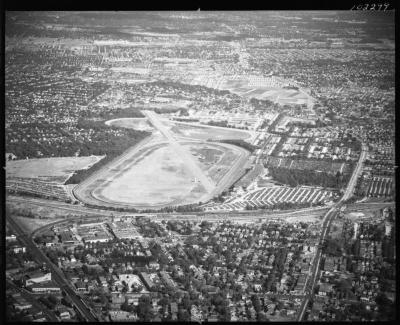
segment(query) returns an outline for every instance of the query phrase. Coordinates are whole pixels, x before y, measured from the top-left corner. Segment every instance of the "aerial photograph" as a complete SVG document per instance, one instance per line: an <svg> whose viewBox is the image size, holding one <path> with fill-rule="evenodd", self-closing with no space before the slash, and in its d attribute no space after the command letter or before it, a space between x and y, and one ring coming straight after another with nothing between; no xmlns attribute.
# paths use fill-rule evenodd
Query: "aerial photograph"
<svg viewBox="0 0 400 325"><path fill-rule="evenodd" d="M4 258L5 320L9 322L339 322L395 321L397 317L396 299L395 150L395 12L378 3L373 10L277 11L8 11L4 12L5 151Z"/></svg>

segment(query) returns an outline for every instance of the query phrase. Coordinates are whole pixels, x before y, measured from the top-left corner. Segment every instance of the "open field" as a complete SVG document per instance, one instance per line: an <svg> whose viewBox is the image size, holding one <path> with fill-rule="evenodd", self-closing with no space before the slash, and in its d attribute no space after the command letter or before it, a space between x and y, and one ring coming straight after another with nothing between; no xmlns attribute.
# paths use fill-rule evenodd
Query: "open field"
<svg viewBox="0 0 400 325"><path fill-rule="evenodd" d="M11 208L11 210L20 209L22 210L27 209L36 215L39 215L43 218L38 220L47 220L48 223L50 218L52 222L65 217L82 215L86 215L88 213L73 209L82 207L77 205L74 206L66 203L60 202L56 202L39 198L31 198L27 199L25 196L22 200L21 197L19 197L7 195L6 200L6 206ZM66 210L46 205L47 202L53 203L59 206L71 209L68 213ZM32 204L32 201L39 203L37 204Z"/></svg>
<svg viewBox="0 0 400 325"><path fill-rule="evenodd" d="M203 171L199 166L192 155L179 143L169 129L164 125L160 119L159 115L152 111L144 111L144 113L148 118L152 125L165 137L169 144L173 149L176 155L180 156L180 158L184 160L185 165L189 170L192 176L196 178L201 184L207 192L211 191L214 188L215 184Z"/></svg>
<svg viewBox="0 0 400 325"><path fill-rule="evenodd" d="M129 128L141 131L153 131L154 129L150 124L146 118L122 118L118 119L110 120L104 123L107 124L105 125L120 127Z"/></svg>
<svg viewBox="0 0 400 325"><path fill-rule="evenodd" d="M147 145L106 170L101 176L89 184L85 185L82 199L86 202L99 205L105 205L141 208L161 207L194 203L203 200L211 191L204 188L197 178L193 176L184 159L178 155L171 144L163 142L162 143ZM218 184L238 160L243 157L243 153L247 156L245 151L232 145L222 144L213 144L194 142L186 142L181 145L197 155L198 160L201 154L207 152L208 156L203 162L197 161L199 165L208 177ZM207 166L206 159L209 163L211 158L215 159L213 164ZM217 187L213 186L212 191Z"/></svg>
<svg viewBox="0 0 400 325"><path fill-rule="evenodd" d="M171 122L153 111L143 111L148 119L121 119L109 121L106 123L130 128L145 127L152 127L152 136L144 140L104 167L73 189L74 196L82 202L98 206L109 206L115 208L131 208L144 209L183 205L207 201L227 188L243 173L243 166L249 154L246 150L233 145L222 143L205 143L204 139L245 139L251 137L250 132L213 127L206 127L182 123Z"/></svg>
<svg viewBox="0 0 400 325"><path fill-rule="evenodd" d="M11 161L7 162L6 173L6 189L10 192L41 196L67 202L71 200L71 195L66 185L63 185L73 172L77 170L88 168L102 158L101 156L90 156L88 157L73 157L51 158L33 159L27 160Z"/></svg>
<svg viewBox="0 0 400 325"><path fill-rule="evenodd" d="M95 196L114 202L119 202L136 206L149 207L169 204L170 205L184 204L187 201L195 201L205 194L205 189L195 181L190 172L186 167L183 159L174 152L172 145L167 145L153 151L150 150L122 173L102 188L94 192Z"/></svg>
<svg viewBox="0 0 400 325"><path fill-rule="evenodd" d="M225 144L203 143L185 143L184 146L189 146L189 149L192 155L196 157L200 164L199 164L202 169L206 171L207 176L211 178L214 182L218 183L227 173L232 167L235 161L237 161L240 156L246 153L235 146Z"/></svg>
<svg viewBox="0 0 400 325"><path fill-rule="evenodd" d="M54 218L50 220L48 219L29 218L25 217L17 216L17 219L23 227L27 233L31 233L35 230L42 227L46 226L49 222L54 222L59 221L64 219L62 218Z"/></svg>
<svg viewBox="0 0 400 325"><path fill-rule="evenodd" d="M154 132L152 137L134 147L121 157L104 168L98 173L84 182L74 189L74 193L77 198L84 202L96 205L105 206L146 209L154 207L159 208L167 206L188 204L207 200L217 193L222 191L234 181L240 174L240 170L249 153L245 150L229 144L215 143L190 142L186 141L178 145L191 156L193 161L211 182L212 186L206 189L200 181L198 175L188 167L187 160L183 155L177 154L176 143L168 143L158 132ZM188 152L197 153L197 157ZM206 166L213 160L214 164ZM171 138L172 134L167 134Z"/></svg>
<svg viewBox="0 0 400 325"><path fill-rule="evenodd" d="M103 157L97 156L89 156L87 157L71 157L49 158L32 159L26 160L8 161L6 164L6 177L11 178L15 177L20 178L38 178L47 181L52 181L60 183L64 183L66 179L70 176L70 174L77 170L88 168Z"/></svg>
<svg viewBox="0 0 400 325"><path fill-rule="evenodd" d="M249 132L242 130L207 126L197 125L181 122L169 122L172 132L181 137L202 140L213 140L236 139L240 139L244 140L248 139L252 136Z"/></svg>

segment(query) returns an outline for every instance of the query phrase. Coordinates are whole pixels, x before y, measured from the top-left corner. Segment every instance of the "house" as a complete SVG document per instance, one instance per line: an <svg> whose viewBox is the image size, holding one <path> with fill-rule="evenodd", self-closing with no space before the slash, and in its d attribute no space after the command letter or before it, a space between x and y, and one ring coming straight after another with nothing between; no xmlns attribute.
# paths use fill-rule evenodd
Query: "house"
<svg viewBox="0 0 400 325"><path fill-rule="evenodd" d="M254 284L254 291L258 292L261 291L262 287L262 285L258 283Z"/></svg>
<svg viewBox="0 0 400 325"><path fill-rule="evenodd" d="M135 321L137 320L137 316L135 313L131 313L126 311L118 310L111 310L110 312L109 310L109 315L110 321Z"/></svg>
<svg viewBox="0 0 400 325"><path fill-rule="evenodd" d="M14 254L15 253L25 253L26 251L26 247L22 246L17 246L13 247Z"/></svg>
<svg viewBox="0 0 400 325"><path fill-rule="evenodd" d="M86 285L81 281L77 281L75 284L76 290L79 292L85 292L86 290Z"/></svg>
<svg viewBox="0 0 400 325"><path fill-rule="evenodd" d="M191 313L191 321L194 322L201 322L202 320L202 315L201 311L196 305L192 305L191 308L190 315Z"/></svg>
<svg viewBox="0 0 400 325"><path fill-rule="evenodd" d="M178 308L178 306L176 302L172 302L170 305L172 318L173 322L175 320L177 320Z"/></svg>
<svg viewBox="0 0 400 325"><path fill-rule="evenodd" d="M60 306L62 307L58 307L57 312L57 314L61 320L67 320L71 319L71 316L69 312L66 307Z"/></svg>
<svg viewBox="0 0 400 325"><path fill-rule="evenodd" d="M125 301L125 296L120 294L118 294L114 295L116 294L112 295L112 303L115 304L123 304Z"/></svg>
<svg viewBox="0 0 400 325"><path fill-rule="evenodd" d="M321 283L319 287L318 295L322 296L326 296L328 293L332 292L333 288L333 285L328 283Z"/></svg>
<svg viewBox="0 0 400 325"><path fill-rule="evenodd" d="M33 306L32 305L31 303L28 303L28 301L21 297L19 297L16 301L14 305L13 306L15 310L21 311L29 309Z"/></svg>
<svg viewBox="0 0 400 325"><path fill-rule="evenodd" d="M210 322L218 322L219 318L218 320L218 313L217 315L214 311L214 313L212 313L208 316L207 321ZM234 317L231 316L231 321L234 321Z"/></svg>
<svg viewBox="0 0 400 325"><path fill-rule="evenodd" d="M6 236L6 241L9 242L14 242L18 239L17 238L14 234L9 235L11 236Z"/></svg>
<svg viewBox="0 0 400 325"><path fill-rule="evenodd" d="M153 261L148 264L151 269L159 270L160 267L159 263Z"/></svg>
<svg viewBox="0 0 400 325"><path fill-rule="evenodd" d="M108 286L107 285L107 282L105 277L103 276L99 276L98 279L100 284L104 287Z"/></svg>
<svg viewBox="0 0 400 325"><path fill-rule="evenodd" d="M167 287L174 288L176 287L176 285L172 278L171 278L169 274L164 271L161 271L160 274L160 276L163 282Z"/></svg>

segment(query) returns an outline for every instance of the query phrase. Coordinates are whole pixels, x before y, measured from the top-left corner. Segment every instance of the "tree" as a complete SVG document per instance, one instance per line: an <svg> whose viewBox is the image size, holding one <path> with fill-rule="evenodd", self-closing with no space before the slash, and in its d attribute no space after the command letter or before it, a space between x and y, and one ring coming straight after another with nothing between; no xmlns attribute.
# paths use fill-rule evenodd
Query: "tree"
<svg viewBox="0 0 400 325"><path fill-rule="evenodd" d="M189 314L187 310L183 309L179 309L178 314L178 321L185 322L189 322L191 319Z"/></svg>
<svg viewBox="0 0 400 325"><path fill-rule="evenodd" d="M143 286L139 284L140 285L132 284L131 286L132 292L137 292L135 293L140 292L143 290Z"/></svg>
<svg viewBox="0 0 400 325"><path fill-rule="evenodd" d="M185 310L189 310L192 304L190 298L188 294L185 294L185 295L182 300L181 302L182 308L187 309Z"/></svg>
<svg viewBox="0 0 400 325"><path fill-rule="evenodd" d="M257 316L257 321L261 322L265 322L270 320L266 317L266 314L262 311L258 313Z"/></svg>
<svg viewBox="0 0 400 325"><path fill-rule="evenodd" d="M255 310L258 314L261 310L261 306L259 298L255 295L252 295L251 299Z"/></svg>
<svg viewBox="0 0 400 325"><path fill-rule="evenodd" d="M150 297L146 295L139 297L139 303L137 307L139 320L141 321L150 322L153 316L153 312Z"/></svg>

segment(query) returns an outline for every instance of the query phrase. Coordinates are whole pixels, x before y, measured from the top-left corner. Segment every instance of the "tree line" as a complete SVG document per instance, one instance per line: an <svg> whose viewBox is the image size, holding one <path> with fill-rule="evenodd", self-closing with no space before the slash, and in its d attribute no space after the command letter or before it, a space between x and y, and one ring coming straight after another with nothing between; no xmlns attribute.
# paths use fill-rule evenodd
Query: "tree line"
<svg viewBox="0 0 400 325"><path fill-rule="evenodd" d="M219 142L224 143L235 145L243 148L251 152L254 152L258 147L251 144L243 140L239 139L227 139L225 140L220 140L215 142Z"/></svg>
<svg viewBox="0 0 400 325"><path fill-rule="evenodd" d="M272 177L277 181L281 183L286 184L293 187L301 185L314 186L320 186L322 187L339 189L346 185L350 175L347 174L343 175L338 171L335 175L327 172L310 170L298 169L290 169L279 167L268 167L269 172Z"/></svg>

